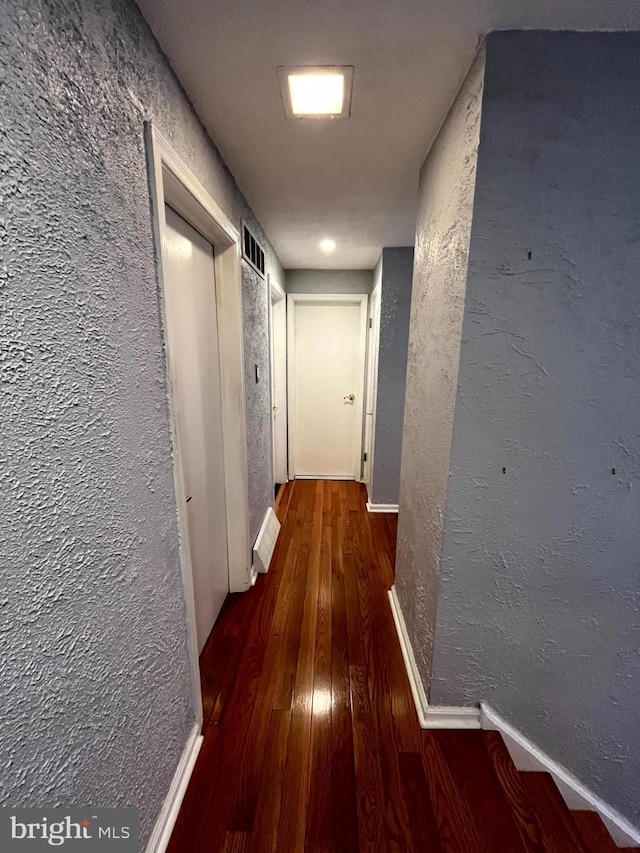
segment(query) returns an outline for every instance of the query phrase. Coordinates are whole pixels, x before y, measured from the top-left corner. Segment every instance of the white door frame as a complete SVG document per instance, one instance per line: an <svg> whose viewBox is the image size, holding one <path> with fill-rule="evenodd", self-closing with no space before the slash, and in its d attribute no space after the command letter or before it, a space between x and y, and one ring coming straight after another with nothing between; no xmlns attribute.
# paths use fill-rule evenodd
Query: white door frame
<svg viewBox="0 0 640 853"><path fill-rule="evenodd" d="M159 295L166 355L172 441L174 454L174 483L180 540L180 558L188 625L188 641L194 709L197 723L201 727L203 719L193 588L184 481L175 407L175 383L166 327L164 266L165 203L169 205L213 245L218 319L226 512L228 546L229 588L232 593L247 590L251 585L251 551L249 531L248 482L246 455L246 417L245 410L240 237L236 228L152 124L146 121L145 131Z"/></svg>
<svg viewBox="0 0 640 853"><path fill-rule="evenodd" d="M295 415L296 411L295 350L295 312L297 304L354 304L359 306L360 316L359 364L356 394L356 407L353 467L353 478L360 483L362 468L363 427L365 380L365 364L367 333L368 294L345 294L296 293L287 295L288 364L288 409L289 479L295 479ZM337 479L326 477L319 477L316 479Z"/></svg>
<svg viewBox="0 0 640 853"><path fill-rule="evenodd" d="M276 369L274 355L274 339L273 306L278 303L286 299L286 293L278 283L272 280L271 275L268 276L269 288L269 326L270 360L271 396L272 416L271 420L272 428L272 451L273 473L273 487L278 482L277 473L277 438L272 426L274 421L273 414L276 404L275 397L275 375ZM287 411L285 406L284 417L288 427ZM285 472L289 470L285 459ZM285 369L285 383L286 381L286 367ZM285 390L285 401L286 399L286 388Z"/></svg>
<svg viewBox="0 0 640 853"><path fill-rule="evenodd" d="M381 305L382 290L381 278L376 284L369 298L369 314L371 323L368 333L367 376L366 383L365 418L370 417L368 444L365 427L365 435L364 450L367 454L366 468L368 476L363 478L367 488L368 501L371 501L372 482L373 478L375 449L375 437L377 406L378 372L379 354ZM373 303L374 293L377 297L375 307ZM363 463L363 476L365 467Z"/></svg>

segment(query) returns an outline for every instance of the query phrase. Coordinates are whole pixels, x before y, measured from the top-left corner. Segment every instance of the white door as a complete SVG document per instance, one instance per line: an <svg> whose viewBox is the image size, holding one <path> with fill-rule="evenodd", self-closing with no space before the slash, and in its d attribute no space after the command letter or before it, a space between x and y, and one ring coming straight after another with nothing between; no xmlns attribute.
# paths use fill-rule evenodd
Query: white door
<svg viewBox="0 0 640 853"><path fill-rule="evenodd" d="M380 284L377 284L371 294L369 308L370 326L368 335L365 413L364 448L363 480L366 485L369 498L371 500L371 478L373 467L375 421L375 412L377 392L377 382L380 315Z"/></svg>
<svg viewBox="0 0 640 853"><path fill-rule="evenodd" d="M360 479L362 444L362 424L367 311L367 295L340 296L290 294L289 299L289 403L291 476Z"/></svg>
<svg viewBox="0 0 640 853"><path fill-rule="evenodd" d="M271 354L273 465L275 483L286 483L288 478L287 463L287 333L286 314L286 300L284 292L271 285L271 315Z"/></svg>
<svg viewBox="0 0 640 853"><path fill-rule="evenodd" d="M193 578L198 649L202 650L229 589L222 428L221 393L213 249L210 243L167 205L164 242L166 314L171 377L178 446L188 521L188 547Z"/></svg>

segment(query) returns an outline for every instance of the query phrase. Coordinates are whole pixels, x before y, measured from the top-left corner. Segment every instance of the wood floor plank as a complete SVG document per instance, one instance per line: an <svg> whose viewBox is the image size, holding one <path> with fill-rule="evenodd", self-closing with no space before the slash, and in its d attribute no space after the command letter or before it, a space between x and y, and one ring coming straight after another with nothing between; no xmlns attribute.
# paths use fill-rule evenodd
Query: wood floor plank
<svg viewBox="0 0 640 853"><path fill-rule="evenodd" d="M279 586L272 618L259 624L256 629L264 632L262 639L266 647L262 669L255 690L256 699L246 735L246 742L235 771L236 778L227 821L227 829L236 832L250 832L253 826L259 793L263 783L263 766L272 709L282 657L282 647L286 643L288 615L292 608L292 598L301 595L305 579L298 561L289 560L282 566L282 580Z"/></svg>
<svg viewBox="0 0 640 853"><path fill-rule="evenodd" d="M264 760L265 784L260 788L250 847L251 853L275 853L278 848L278 832L287 759L287 748L291 716L290 710L272 710Z"/></svg>
<svg viewBox="0 0 640 853"><path fill-rule="evenodd" d="M487 840L491 850L499 850L503 853L522 853L525 849L508 802L496 776L491 759L485 748L482 731L442 731L434 733L442 750L457 787L465 798L471 809L483 838Z"/></svg>
<svg viewBox="0 0 640 853"><path fill-rule="evenodd" d="M331 615L332 619L331 642L331 682L332 700L331 723L331 769L332 783L331 816L332 847L333 851L359 851L358 828L349 669L349 643L347 623L345 581L342 550L343 524L340 509L340 494L336 483L331 492Z"/></svg>
<svg viewBox="0 0 640 853"><path fill-rule="evenodd" d="M387 849L384 816L385 793L378 756L378 745L375 740L365 665L352 664L350 668L350 679L356 789L356 796L359 836L359 849L364 853Z"/></svg>
<svg viewBox="0 0 640 853"><path fill-rule="evenodd" d="M289 504L293 488L295 484L295 479L282 485L278 491L278 493L274 503L274 509L278 518L282 522L286 518L289 510Z"/></svg>
<svg viewBox="0 0 640 853"><path fill-rule="evenodd" d="M332 599L331 588L332 576L331 553L332 549L331 528L331 491L327 483L323 483L323 509L315 644L313 694L310 741L309 792L306 823L307 827L305 843L307 850L328 850L331 845L331 804L332 800L331 743L332 689L331 645L332 618L331 609Z"/></svg>
<svg viewBox="0 0 640 853"><path fill-rule="evenodd" d="M576 826L566 828L567 816L540 783L524 783L497 732L431 732L420 730L387 595L394 573L397 517L367 512L365 487L356 482L294 481L281 489L277 512L283 525L268 574L259 577L255 587L240 596L229 596L200 659L205 715L204 742L168 848L171 853L277 853L385 851L432 853L498 853L557 850L561 833L567 853L589 850Z"/></svg>
<svg viewBox="0 0 640 853"><path fill-rule="evenodd" d="M550 774L542 772L523 772L522 776L541 824L545 849L551 853L590 853L575 824Z"/></svg>
<svg viewBox="0 0 640 853"><path fill-rule="evenodd" d="M230 734L227 728L222 732L222 724L226 708L231 705L234 709L230 719L235 720L238 706L247 712L247 704L252 701L244 695L244 683L240 675L251 670L246 666L245 659L255 660L255 646L248 641L255 620L271 609L270 600L276 591L275 587L259 583L243 596L234 611L239 623L238 643L234 648L232 658L219 692L201 750L168 848L169 853L178 853L197 850L199 840L209 819L209 804L214 796L215 789L224 765L225 749ZM204 681L208 673L202 673Z"/></svg>
<svg viewBox="0 0 640 853"><path fill-rule="evenodd" d="M437 822L439 838L442 849L448 851L457 851L493 853L492 849L483 837L470 807L456 785L437 739L432 732L423 731L421 745L423 764L429 787L431 805Z"/></svg>
<svg viewBox="0 0 640 853"><path fill-rule="evenodd" d="M249 850L250 840L249 834L245 832L237 832L229 831L225 833L222 849L222 853L245 853Z"/></svg>
<svg viewBox="0 0 640 853"><path fill-rule="evenodd" d="M243 672L242 663L242 655L246 653L247 645L247 639L251 636L256 617L269 612L271 603L277 595L277 586L273 583L258 582L251 590L243 594L241 602L236 605L236 618L239 623L237 635L238 642L234 644L229 656L229 661L212 710L209 719L209 726L221 726L227 709L233 702L239 688L238 680Z"/></svg>
<svg viewBox="0 0 640 853"><path fill-rule="evenodd" d="M180 853L184 851L195 851L200 837L210 796L216 781L215 769L217 756L221 755L220 742L220 729L214 728L207 733L199 754L167 849L167 853Z"/></svg>
<svg viewBox="0 0 640 853"><path fill-rule="evenodd" d="M288 746L288 754L279 825L279 844L283 850L303 851L306 832L306 816L309 788L310 742L315 656L315 641L320 568L320 553L322 529L322 483L315 483L313 489L313 522L310 539L310 547L307 568L308 572L298 660L294 688Z"/></svg>
<svg viewBox="0 0 640 853"><path fill-rule="evenodd" d="M285 636L282 646L282 652L274 692L273 707L280 710L291 710L297 668L308 575L308 566L310 554L310 541L313 531L313 502L308 502L306 506L302 505L295 520L292 524L295 528L292 544L287 556L288 561L294 563L294 578L285 630Z"/></svg>
<svg viewBox="0 0 640 853"><path fill-rule="evenodd" d="M385 585L373 548L369 524L369 514L361 500L357 509L349 510L349 535L353 537L353 557L361 618L371 716L372 735L378 744L378 760L385 787L384 805L384 824L386 840L391 849L406 850L411 849L411 834L407 809L404 800L399 764L398 735L392 710L391 678L387 668L388 656L385 646L385 639L397 643L396 635L381 637L381 631L389 627L385 617L391 617ZM414 743L407 748L419 750L418 732L416 727Z"/></svg>
<svg viewBox="0 0 640 853"><path fill-rule="evenodd" d="M416 853L423 851L431 853L440 853L441 848L436 820L429 799L425 796L428 786L421 755L414 753L400 753L399 758L399 763L404 800L407 808L412 844L412 850Z"/></svg>
<svg viewBox="0 0 640 853"><path fill-rule="evenodd" d="M256 699L256 691L263 665L271 621L273 616L278 589L274 584L260 584L263 591L258 600L243 651L229 703L232 710L227 710L222 725L224 734L220 738L220 749L217 754L215 763L211 769L216 781L211 791L207 805L198 846L190 849L205 851L217 850L222 846L233 790L230 780L240 764Z"/></svg>
<svg viewBox="0 0 640 853"><path fill-rule="evenodd" d="M200 668L202 672L203 733L212 721L215 725L216 719L212 714L217 705L221 712L225 702L219 701L220 693L231 685L239 656L242 650L242 643L238 641L242 630L246 630L252 611L244 602L240 593L228 595L216 624L218 630L212 633L200 657Z"/></svg>
<svg viewBox="0 0 640 853"><path fill-rule="evenodd" d="M531 799L523 779L523 775L516 769L500 734L494 731L484 731L483 736L484 744L492 762L498 781L509 804L511 812L526 850L539 853L545 850L540 824Z"/></svg>
<svg viewBox="0 0 640 853"><path fill-rule="evenodd" d="M597 812L591 811L576 811L572 813L572 817L587 847L591 853L618 853L619 849L613 840L607 828Z"/></svg>

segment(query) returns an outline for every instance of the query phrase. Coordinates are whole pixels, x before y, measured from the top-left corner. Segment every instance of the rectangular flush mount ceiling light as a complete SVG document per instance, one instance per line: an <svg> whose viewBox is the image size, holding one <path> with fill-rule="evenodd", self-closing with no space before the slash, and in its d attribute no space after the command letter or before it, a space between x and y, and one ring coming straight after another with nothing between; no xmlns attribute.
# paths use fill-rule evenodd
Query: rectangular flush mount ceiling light
<svg viewBox="0 0 640 853"><path fill-rule="evenodd" d="M278 72L283 102L286 115L290 118L316 118L320 117L349 118L351 110L351 97L354 67L350 66L306 66L290 67L278 66Z"/></svg>

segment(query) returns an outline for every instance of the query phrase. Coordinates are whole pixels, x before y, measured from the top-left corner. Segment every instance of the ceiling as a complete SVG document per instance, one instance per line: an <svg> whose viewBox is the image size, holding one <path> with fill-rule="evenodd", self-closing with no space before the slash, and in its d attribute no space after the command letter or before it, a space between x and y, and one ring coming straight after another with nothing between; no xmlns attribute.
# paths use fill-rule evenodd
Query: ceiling
<svg viewBox="0 0 640 853"><path fill-rule="evenodd" d="M372 268L383 246L413 245L415 224L418 170L468 67L480 37L491 29L547 28L552 29L640 29L639 0L359 0L138 0L139 5L196 109L274 245L285 268ZM287 120L281 103L277 65L355 65L351 119ZM327 255L318 248L321 238L334 238L336 250Z"/></svg>

